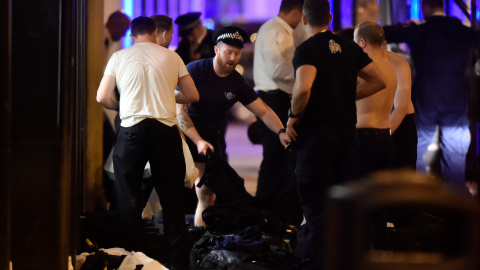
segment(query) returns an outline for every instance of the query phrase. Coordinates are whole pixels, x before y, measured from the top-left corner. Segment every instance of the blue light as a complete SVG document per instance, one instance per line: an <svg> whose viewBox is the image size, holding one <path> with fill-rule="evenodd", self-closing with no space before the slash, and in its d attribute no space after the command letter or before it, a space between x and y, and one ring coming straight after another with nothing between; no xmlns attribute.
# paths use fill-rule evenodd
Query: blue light
<svg viewBox="0 0 480 270"><path fill-rule="evenodd" d="M208 18L203 21L204 28L205 26L206 28L211 30L215 30L215 21L212 19Z"/></svg>
<svg viewBox="0 0 480 270"><path fill-rule="evenodd" d="M480 20L480 12L478 9L476 12L476 16L477 20Z"/></svg>
<svg viewBox="0 0 480 270"><path fill-rule="evenodd" d="M411 1L410 14L410 19L415 20L421 19L420 18L420 0L413 0Z"/></svg>
<svg viewBox="0 0 480 270"><path fill-rule="evenodd" d="M133 9L133 0L123 0L123 12L127 15L132 19L134 18ZM122 48L125 48L131 46L132 44L131 37L130 39L131 30L129 29L126 34L122 39Z"/></svg>

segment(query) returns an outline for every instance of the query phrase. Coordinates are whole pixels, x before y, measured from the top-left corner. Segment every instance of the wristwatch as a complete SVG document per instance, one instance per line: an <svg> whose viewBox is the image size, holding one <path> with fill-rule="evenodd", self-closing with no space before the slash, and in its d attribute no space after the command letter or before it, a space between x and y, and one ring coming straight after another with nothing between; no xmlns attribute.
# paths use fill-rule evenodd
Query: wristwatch
<svg viewBox="0 0 480 270"><path fill-rule="evenodd" d="M288 117L291 118L297 118L301 116L301 112L300 114L293 114L291 110L291 107L288 112Z"/></svg>
<svg viewBox="0 0 480 270"><path fill-rule="evenodd" d="M283 128L281 129L277 132L278 137L281 133L286 133L286 129L285 128Z"/></svg>

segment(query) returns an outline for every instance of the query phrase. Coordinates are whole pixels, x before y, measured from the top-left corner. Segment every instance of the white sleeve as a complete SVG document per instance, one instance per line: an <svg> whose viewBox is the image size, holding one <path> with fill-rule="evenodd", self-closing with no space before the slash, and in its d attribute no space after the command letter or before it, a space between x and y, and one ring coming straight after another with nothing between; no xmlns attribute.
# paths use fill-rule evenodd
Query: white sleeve
<svg viewBox="0 0 480 270"><path fill-rule="evenodd" d="M185 64L184 63L180 56L175 52L176 57L179 68L178 73L179 74L178 78L180 78L188 74L189 74Z"/></svg>
<svg viewBox="0 0 480 270"><path fill-rule="evenodd" d="M104 74L109 75L116 78L116 67L117 53L114 53L110 58L105 69Z"/></svg>

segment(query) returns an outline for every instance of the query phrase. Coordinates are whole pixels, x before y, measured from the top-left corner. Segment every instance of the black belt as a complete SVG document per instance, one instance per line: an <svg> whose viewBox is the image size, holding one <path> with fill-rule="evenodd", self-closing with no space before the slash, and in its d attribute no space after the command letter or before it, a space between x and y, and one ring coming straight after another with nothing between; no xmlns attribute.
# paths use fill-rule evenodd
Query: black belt
<svg viewBox="0 0 480 270"><path fill-rule="evenodd" d="M369 128L357 128L356 131L356 136L360 136L379 135L391 135L390 130L389 128L385 129Z"/></svg>
<svg viewBox="0 0 480 270"><path fill-rule="evenodd" d="M291 94L289 94L284 91L279 89L274 89L276 90L270 90L266 91L262 90L258 90L259 95L260 94L271 95L288 95L290 98Z"/></svg>

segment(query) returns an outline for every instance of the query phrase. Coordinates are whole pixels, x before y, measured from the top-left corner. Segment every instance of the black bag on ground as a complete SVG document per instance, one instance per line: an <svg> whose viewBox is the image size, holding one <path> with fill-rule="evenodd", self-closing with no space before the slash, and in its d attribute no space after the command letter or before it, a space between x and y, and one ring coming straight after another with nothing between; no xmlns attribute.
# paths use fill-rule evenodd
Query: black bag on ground
<svg viewBox="0 0 480 270"><path fill-rule="evenodd" d="M207 230L213 232L223 234L234 234L239 232L249 226L256 226L265 227L267 222L265 214L254 203L238 201L236 202L231 202L213 205L205 209L202 214L203 219L205 222Z"/></svg>
<svg viewBox="0 0 480 270"><path fill-rule="evenodd" d="M255 226L251 226L246 228L236 235L223 235L213 234L207 231L201 239L196 242L191 252L190 263L191 261L191 269L256 269L261 270L270 269L281 270L300 269L299 259L294 256L290 251L288 244L278 237L266 235L260 232L259 228Z"/></svg>

